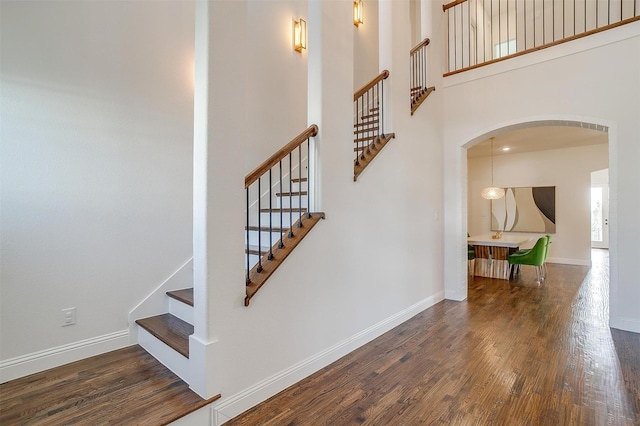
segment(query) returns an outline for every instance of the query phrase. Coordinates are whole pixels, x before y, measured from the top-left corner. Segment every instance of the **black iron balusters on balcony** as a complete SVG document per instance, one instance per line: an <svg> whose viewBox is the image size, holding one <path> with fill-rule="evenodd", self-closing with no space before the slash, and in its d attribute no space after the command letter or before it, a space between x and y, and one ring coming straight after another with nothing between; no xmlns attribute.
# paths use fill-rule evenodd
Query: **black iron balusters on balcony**
<svg viewBox="0 0 640 426"><path fill-rule="evenodd" d="M354 95L354 150L355 154L354 165L354 181L356 181L358 176L389 140L396 135L392 133L388 134L384 134L384 81L389 75L389 71L385 70L360 89Z"/></svg>
<svg viewBox="0 0 640 426"><path fill-rule="evenodd" d="M251 298L317 222L324 217L324 213L310 213L309 183L310 139L318 133L317 125L312 125L255 169L245 178L246 206L245 248L246 256L246 289L245 306L248 306ZM268 184L268 188L263 188L263 179Z"/></svg>
<svg viewBox="0 0 640 426"><path fill-rule="evenodd" d="M538 50L599 32L628 23L640 20L640 6L636 0L456 0L442 6L446 15L447 27L447 69L446 76Z"/></svg>

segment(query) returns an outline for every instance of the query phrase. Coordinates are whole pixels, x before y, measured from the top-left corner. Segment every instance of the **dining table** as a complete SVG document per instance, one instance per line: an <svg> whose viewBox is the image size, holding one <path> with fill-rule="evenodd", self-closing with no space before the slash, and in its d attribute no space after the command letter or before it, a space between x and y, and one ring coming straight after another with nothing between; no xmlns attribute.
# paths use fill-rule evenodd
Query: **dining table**
<svg viewBox="0 0 640 426"><path fill-rule="evenodd" d="M521 246L531 241L534 236L523 234L506 234L496 233L494 234L484 234L467 237L468 244L473 245L475 258L474 260L473 275L485 277L503 279L507 280L510 279L510 269L508 261L509 255L518 251Z"/></svg>

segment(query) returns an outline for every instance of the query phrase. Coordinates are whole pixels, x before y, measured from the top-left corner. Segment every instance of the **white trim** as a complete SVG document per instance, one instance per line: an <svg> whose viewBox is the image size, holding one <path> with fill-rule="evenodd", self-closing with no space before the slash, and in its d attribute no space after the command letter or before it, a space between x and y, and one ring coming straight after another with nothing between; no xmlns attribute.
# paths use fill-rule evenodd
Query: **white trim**
<svg viewBox="0 0 640 426"><path fill-rule="evenodd" d="M119 331L79 341L56 347L1 361L0 364L0 382L4 382L46 370L86 358L129 346L129 329Z"/></svg>
<svg viewBox="0 0 640 426"><path fill-rule="evenodd" d="M193 256L186 261L172 274L131 310L128 315L130 344L134 344L138 342L138 327L135 321L139 319L157 315L169 312L169 299L166 295L166 292L176 290L193 287Z"/></svg>
<svg viewBox="0 0 640 426"><path fill-rule="evenodd" d="M290 386L376 338L444 299L444 292L441 291L383 320L364 330L300 362L275 374L236 394L220 400L213 406L216 419L227 418L232 418Z"/></svg>
<svg viewBox="0 0 640 426"><path fill-rule="evenodd" d="M636 333L640 333L640 324L637 320L626 318L615 318L611 315L609 327L617 329Z"/></svg>
<svg viewBox="0 0 640 426"><path fill-rule="evenodd" d="M547 260L548 263L561 264L573 265L584 266L591 266L591 262L590 259L575 259L565 258L549 257Z"/></svg>
<svg viewBox="0 0 640 426"><path fill-rule="evenodd" d="M189 358L187 358L154 336L142 327L139 327L138 338L138 344L161 363L188 384L190 383L190 369Z"/></svg>

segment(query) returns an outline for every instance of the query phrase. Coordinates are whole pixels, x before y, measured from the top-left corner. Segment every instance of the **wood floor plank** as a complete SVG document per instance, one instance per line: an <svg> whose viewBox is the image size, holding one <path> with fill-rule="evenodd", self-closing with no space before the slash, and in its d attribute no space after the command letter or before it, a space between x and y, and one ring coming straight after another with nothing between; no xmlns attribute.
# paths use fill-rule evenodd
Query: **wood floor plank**
<svg viewBox="0 0 640 426"><path fill-rule="evenodd" d="M139 346L135 345L129 347L90 358L15 380L0 384L0 424L4 426L15 425L104 425L108 424L137 425L165 425L216 400L219 396L206 401L190 390L189 386Z"/></svg>
<svg viewBox="0 0 640 426"><path fill-rule="evenodd" d="M462 302L444 301L430 308L366 345L228 422L226 426L247 425L332 424L397 425L435 424L480 425L508 424L512 425L640 425L640 335L608 328L608 253L596 249L592 268L550 264L547 278L542 285L535 284L535 269L524 267L516 282L478 277L470 281L468 299Z"/></svg>

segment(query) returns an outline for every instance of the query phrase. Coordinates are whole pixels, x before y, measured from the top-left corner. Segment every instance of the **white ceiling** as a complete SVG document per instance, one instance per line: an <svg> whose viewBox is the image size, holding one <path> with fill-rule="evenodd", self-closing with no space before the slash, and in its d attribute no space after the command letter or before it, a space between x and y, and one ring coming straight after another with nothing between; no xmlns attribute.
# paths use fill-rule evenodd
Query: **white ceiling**
<svg viewBox="0 0 640 426"><path fill-rule="evenodd" d="M608 143L608 133L586 128L567 126L538 126L518 129L499 134L494 139L494 155L514 154L527 152L549 150ZM490 155L491 140L487 139L466 150L468 158L481 157ZM502 147L510 147L509 151L503 151Z"/></svg>

